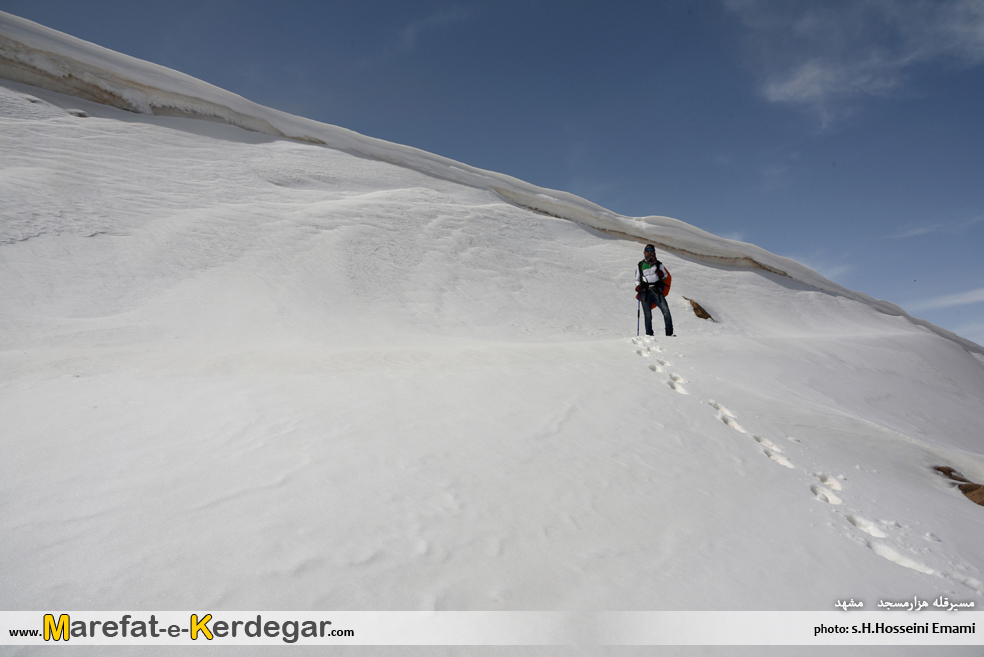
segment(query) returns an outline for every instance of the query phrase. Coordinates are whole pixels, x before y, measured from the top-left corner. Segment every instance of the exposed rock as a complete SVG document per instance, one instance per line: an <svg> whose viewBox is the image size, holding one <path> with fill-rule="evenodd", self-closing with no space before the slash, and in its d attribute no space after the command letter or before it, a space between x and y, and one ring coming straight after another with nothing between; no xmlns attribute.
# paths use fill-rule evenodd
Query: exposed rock
<svg viewBox="0 0 984 657"><path fill-rule="evenodd" d="M693 308L696 316L703 319L708 319L712 321L715 321L711 315L697 302L684 296L683 298L688 301L689 301Z"/></svg>
<svg viewBox="0 0 984 657"><path fill-rule="evenodd" d="M946 466L937 466L933 469L953 481L960 482L957 487L965 496L973 502L984 507L984 486L970 481L952 467Z"/></svg>

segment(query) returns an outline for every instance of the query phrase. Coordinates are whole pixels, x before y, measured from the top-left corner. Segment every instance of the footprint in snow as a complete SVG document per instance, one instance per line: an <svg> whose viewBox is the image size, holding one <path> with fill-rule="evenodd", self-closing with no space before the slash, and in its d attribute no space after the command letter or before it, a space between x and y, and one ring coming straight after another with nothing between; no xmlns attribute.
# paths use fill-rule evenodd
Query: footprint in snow
<svg viewBox="0 0 984 657"><path fill-rule="evenodd" d="M670 373L669 376L672 381L678 383L683 384L681 383L686 383L686 381L683 377L679 375L674 373Z"/></svg>
<svg viewBox="0 0 984 657"><path fill-rule="evenodd" d="M772 450L779 453L783 453L783 450L768 439L758 435L754 435L753 438L760 444L764 447Z"/></svg>
<svg viewBox="0 0 984 657"><path fill-rule="evenodd" d="M718 417L722 422L740 433L747 433L740 425L737 421L735 414L723 405L711 399L709 403L713 408L719 412Z"/></svg>
<svg viewBox="0 0 984 657"><path fill-rule="evenodd" d="M839 505L844 502L831 490L823 486L816 485L812 485L810 489L818 500L834 505Z"/></svg>
<svg viewBox="0 0 984 657"><path fill-rule="evenodd" d="M771 441L759 435L753 435L754 440L760 444L763 448L763 453L769 458L778 464L791 469L795 469L795 466L785 457L781 455L783 450ZM733 429L743 434L747 434L743 427L739 424L733 412L723 405L711 399L709 403L714 409L718 411L718 418L724 423Z"/></svg>
<svg viewBox="0 0 984 657"><path fill-rule="evenodd" d="M655 364L651 364L648 366L651 371L659 373L663 371L662 367L658 365Z"/></svg>
<svg viewBox="0 0 984 657"><path fill-rule="evenodd" d="M667 381L667 383L671 389L681 394L685 395L689 394L683 386L679 383L673 380Z"/></svg>
<svg viewBox="0 0 984 657"><path fill-rule="evenodd" d="M825 485L833 490L839 491L843 490L841 483L835 478L831 476L824 473L819 473L815 476Z"/></svg>
<svg viewBox="0 0 984 657"><path fill-rule="evenodd" d="M763 446L763 453L775 462L793 470L795 467L787 458L781 455L783 450L766 438L755 434L753 437L759 444Z"/></svg>
<svg viewBox="0 0 984 657"><path fill-rule="evenodd" d="M709 400L709 404L716 410L725 415L733 418L736 417L735 414L723 405L713 400Z"/></svg>
<svg viewBox="0 0 984 657"><path fill-rule="evenodd" d="M901 566L927 574L935 574L935 571L924 564L898 552L896 549L886 544L874 542L869 542L868 547L878 555Z"/></svg>
<svg viewBox="0 0 984 657"><path fill-rule="evenodd" d="M641 356L647 357L653 353L659 353L663 351L663 349L654 343L650 337L638 337L632 339L633 344L637 346L636 353Z"/></svg>
<svg viewBox="0 0 984 657"><path fill-rule="evenodd" d="M787 468L794 469L795 467L790 461L783 456L768 449L764 449L763 451L765 455L775 462Z"/></svg>
<svg viewBox="0 0 984 657"><path fill-rule="evenodd" d="M657 358L656 360L658 364L664 367L666 367L670 366L670 363L663 359Z"/></svg>
<svg viewBox="0 0 984 657"><path fill-rule="evenodd" d="M848 515L845 518L855 527L865 533L877 538L884 538L887 536L874 522L860 516Z"/></svg>

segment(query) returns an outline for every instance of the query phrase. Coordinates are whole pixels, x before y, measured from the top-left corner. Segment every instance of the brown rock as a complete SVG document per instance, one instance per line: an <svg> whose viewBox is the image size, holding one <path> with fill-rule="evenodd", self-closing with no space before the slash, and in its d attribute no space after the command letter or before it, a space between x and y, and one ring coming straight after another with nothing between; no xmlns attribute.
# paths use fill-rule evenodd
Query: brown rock
<svg viewBox="0 0 984 657"><path fill-rule="evenodd" d="M948 466L936 466L934 469L952 480L967 483L971 483L968 479L964 478L962 474L957 471L953 468Z"/></svg>
<svg viewBox="0 0 984 657"><path fill-rule="evenodd" d="M970 481L957 471L951 467L947 466L935 466L934 470L953 481L960 482L957 487L969 500L979 505L984 506L984 486Z"/></svg>
<svg viewBox="0 0 984 657"><path fill-rule="evenodd" d="M963 492L966 497L977 504L984 506L984 486L972 483L968 483L966 484L961 484L957 487Z"/></svg>
<svg viewBox="0 0 984 657"><path fill-rule="evenodd" d="M695 301L684 296L683 298L688 301L689 301L693 308L696 316L703 319L708 319L712 321L715 321L711 315L699 304Z"/></svg>

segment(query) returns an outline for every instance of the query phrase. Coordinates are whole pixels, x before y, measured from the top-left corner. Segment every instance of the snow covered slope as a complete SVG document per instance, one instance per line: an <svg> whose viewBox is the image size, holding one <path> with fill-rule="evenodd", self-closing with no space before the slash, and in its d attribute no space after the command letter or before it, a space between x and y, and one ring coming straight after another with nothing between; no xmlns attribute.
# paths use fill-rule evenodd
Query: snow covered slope
<svg viewBox="0 0 984 657"><path fill-rule="evenodd" d="M338 149L218 122L127 111L11 81L0 81L0 513L0 603L4 608L145 609L833 609L833 601L950 597L984 604L984 511L932 468L947 465L984 484L984 441L979 430L984 389L984 360L975 346L829 285L784 260L784 275L715 256L732 252L768 265L775 256L671 221L621 219L583 201L411 150L264 110L214 89L209 101L267 121L286 136L319 138ZM636 339L632 277L642 246L596 228L665 239L677 338ZM146 81L158 69L89 46L4 15L2 49L9 59L13 40L41 51L85 59L122 79ZM180 76L168 71L153 86L181 94ZM718 321L699 320L682 296L698 300Z"/></svg>
<svg viewBox="0 0 984 657"><path fill-rule="evenodd" d="M189 117L221 122L270 135L317 144L385 161L441 178L492 191L519 206L626 237L654 243L667 250L702 262L760 269L787 276L811 286L863 302L887 314L901 316L962 344L966 349L984 355L983 348L944 329L912 317L895 305L840 286L797 262L765 251L755 245L724 239L673 218L657 216L634 218L618 215L572 194L533 186L515 178L479 169L413 148L363 136L357 133L270 109L176 71L120 54L0 11L0 78L17 81L143 114Z"/></svg>

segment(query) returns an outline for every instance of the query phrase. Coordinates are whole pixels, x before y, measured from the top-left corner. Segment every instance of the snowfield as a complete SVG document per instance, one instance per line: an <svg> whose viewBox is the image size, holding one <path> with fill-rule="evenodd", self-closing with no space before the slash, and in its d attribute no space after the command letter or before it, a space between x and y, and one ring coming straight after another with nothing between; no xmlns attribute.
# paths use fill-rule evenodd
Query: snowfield
<svg viewBox="0 0 984 657"><path fill-rule="evenodd" d="M950 466L984 484L984 349L828 280L790 261L670 220L620 218L582 200L359 135L343 150L208 120L131 112L9 80L0 80L0 603L3 609L560 610L834 610L834 601L949 597L984 604L984 512L933 467ZM678 337L637 338L633 276L643 244L606 231L657 241L674 281L669 301ZM0 14L0 51L9 52L27 22ZM79 43L40 28L49 50L80 56ZM184 80L181 91L218 103L220 91ZM697 300L717 321L699 320L683 296ZM104 55L120 76L130 59ZM319 141L345 132L321 125Z"/></svg>

